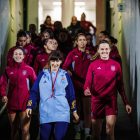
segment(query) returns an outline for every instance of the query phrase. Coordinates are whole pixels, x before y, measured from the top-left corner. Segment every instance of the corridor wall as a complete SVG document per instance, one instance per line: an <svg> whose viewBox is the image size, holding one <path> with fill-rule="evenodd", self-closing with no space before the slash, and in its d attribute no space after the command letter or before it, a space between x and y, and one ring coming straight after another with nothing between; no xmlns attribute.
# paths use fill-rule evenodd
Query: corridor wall
<svg viewBox="0 0 140 140"><path fill-rule="evenodd" d="M131 105L133 109L131 116L134 123L137 128L139 136L140 136L140 38L139 40L140 32L140 13L139 0L131 1L133 0L114 0L114 8L111 9L111 35L112 35L118 39L118 42L117 46L122 57L123 66L123 70L124 82L127 96ZM119 13L118 8L118 4L120 3L124 3L124 11Z"/></svg>
<svg viewBox="0 0 140 140"><path fill-rule="evenodd" d="M16 36L19 29L23 29L23 1L21 0L0 0L0 33L0 77L3 72L6 66L7 61L7 54L10 48L15 45L17 39Z"/></svg>

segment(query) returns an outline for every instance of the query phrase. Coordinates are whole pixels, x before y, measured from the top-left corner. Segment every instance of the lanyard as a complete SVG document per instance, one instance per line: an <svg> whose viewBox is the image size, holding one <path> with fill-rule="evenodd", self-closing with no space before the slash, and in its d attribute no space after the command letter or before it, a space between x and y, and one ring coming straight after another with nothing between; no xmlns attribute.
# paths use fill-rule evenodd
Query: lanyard
<svg viewBox="0 0 140 140"><path fill-rule="evenodd" d="M56 78L57 80L58 70L57 73L53 84L52 72L50 71L52 83L52 89L53 93L55 90L54 85L55 87ZM52 93L51 97L52 99L53 95Z"/></svg>

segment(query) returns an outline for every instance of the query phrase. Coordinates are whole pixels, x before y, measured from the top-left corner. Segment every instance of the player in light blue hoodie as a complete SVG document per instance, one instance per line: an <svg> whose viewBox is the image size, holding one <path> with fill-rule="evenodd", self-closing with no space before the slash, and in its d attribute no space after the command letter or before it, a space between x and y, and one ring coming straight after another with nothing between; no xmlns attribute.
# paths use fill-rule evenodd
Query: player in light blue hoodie
<svg viewBox="0 0 140 140"><path fill-rule="evenodd" d="M77 114L75 95L75 94L71 79L69 74L64 70L60 69L60 66L63 60L63 58L60 52L56 50L51 53L48 59L48 62L43 71L40 72L31 90L30 97L27 106L27 117L30 117L33 108L36 104L36 101L40 99L39 107L40 119L40 140L49 140L51 129L54 124L55 132L55 139L58 140L63 140L65 139L65 135L67 128L68 124L70 121L70 109L71 109L75 118L74 120L75 124L77 121L78 123L79 117Z"/></svg>

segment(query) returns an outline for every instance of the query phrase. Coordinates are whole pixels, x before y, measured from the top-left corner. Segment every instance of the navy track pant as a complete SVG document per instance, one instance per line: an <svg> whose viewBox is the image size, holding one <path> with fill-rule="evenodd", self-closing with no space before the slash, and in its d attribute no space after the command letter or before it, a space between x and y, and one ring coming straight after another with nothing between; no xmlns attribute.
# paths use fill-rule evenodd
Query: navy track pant
<svg viewBox="0 0 140 140"><path fill-rule="evenodd" d="M54 126L55 132L55 140L65 140L65 136L68 125L68 122L56 122L54 123L45 123L40 125L40 140L49 140L52 127Z"/></svg>

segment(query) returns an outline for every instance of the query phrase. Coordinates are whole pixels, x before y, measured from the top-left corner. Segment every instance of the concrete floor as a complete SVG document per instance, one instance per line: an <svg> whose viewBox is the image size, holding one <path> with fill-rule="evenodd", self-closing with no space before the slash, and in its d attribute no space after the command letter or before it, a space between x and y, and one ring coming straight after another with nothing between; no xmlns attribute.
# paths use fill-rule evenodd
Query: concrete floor
<svg viewBox="0 0 140 140"><path fill-rule="evenodd" d="M125 110L125 107L120 97L119 96L118 101L119 115L118 115L116 124L115 129L115 140L139 140L137 133L134 127L133 123L130 118L127 114ZM8 118L8 116L6 110L2 116L1 115L0 122L0 140L11 140L10 137L10 124ZM30 129L31 140L36 140L38 133L38 129L37 118L34 114L32 117L32 119ZM74 125L71 123L68 128L66 136L66 140L74 140L74 133L75 135ZM101 136L102 139L100 140L105 140L106 135L105 132L105 121L104 119L103 126ZM83 137L82 138L83 140Z"/></svg>

